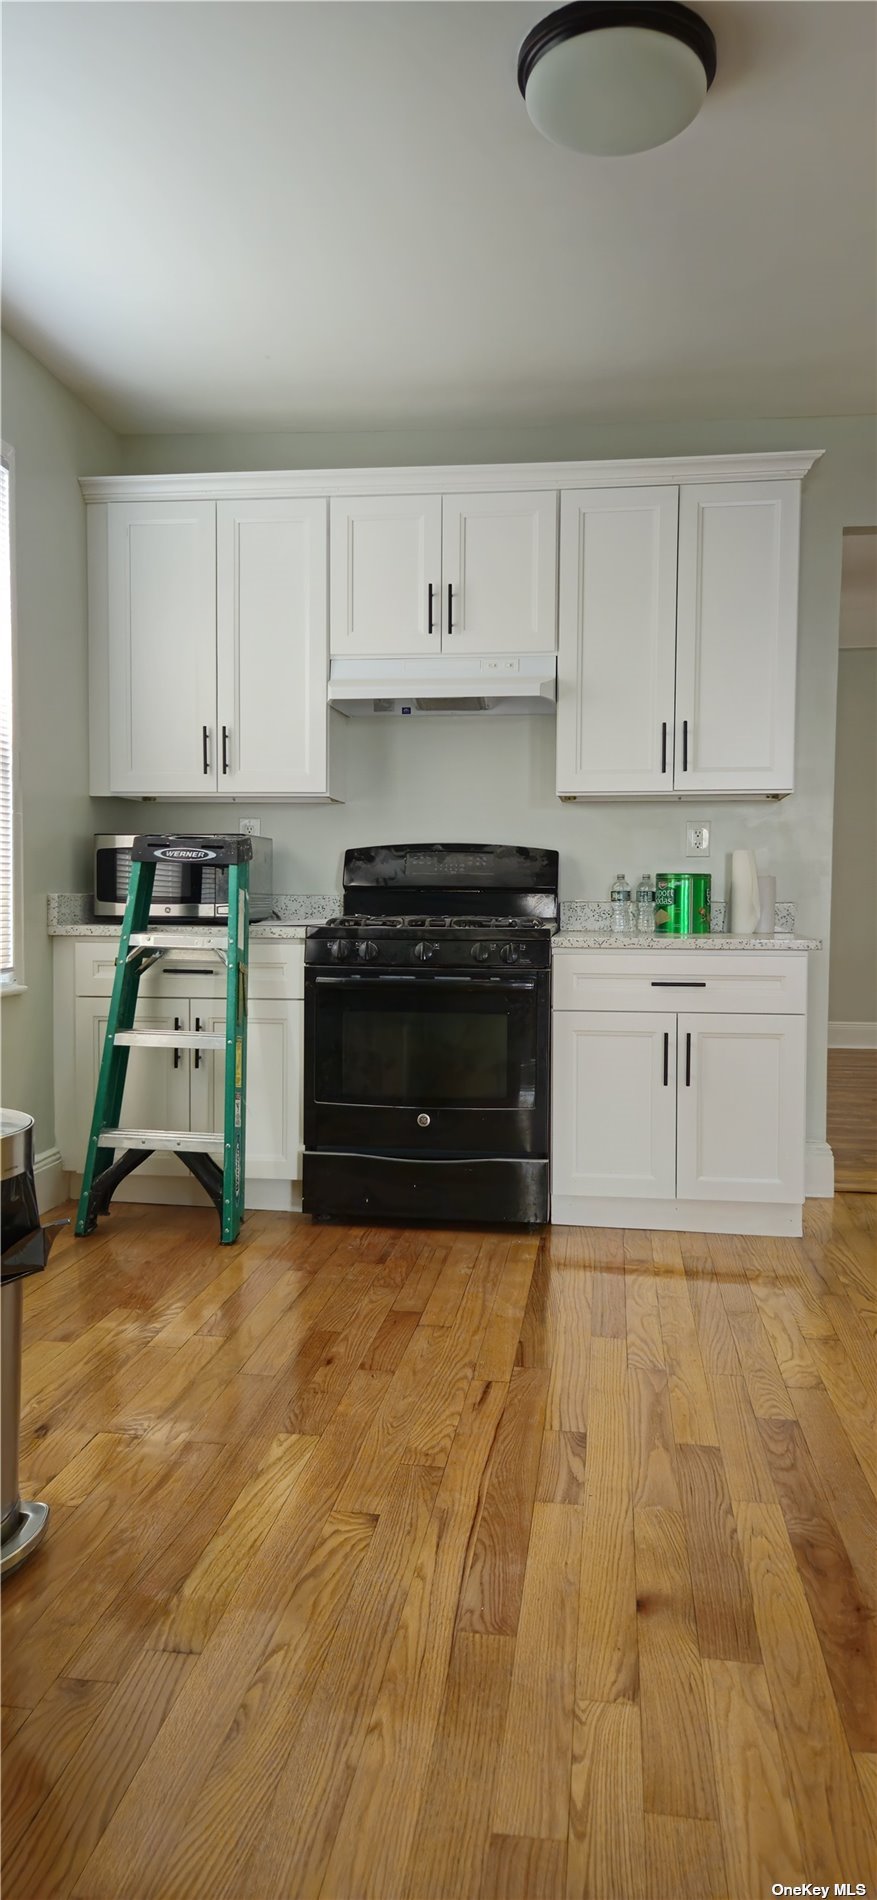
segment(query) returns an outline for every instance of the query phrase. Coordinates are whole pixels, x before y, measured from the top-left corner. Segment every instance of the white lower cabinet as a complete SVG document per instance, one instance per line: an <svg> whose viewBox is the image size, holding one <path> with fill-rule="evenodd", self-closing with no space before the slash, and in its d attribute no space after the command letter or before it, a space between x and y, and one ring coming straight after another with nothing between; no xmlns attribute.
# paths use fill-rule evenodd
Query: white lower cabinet
<svg viewBox="0 0 877 1900"><path fill-rule="evenodd" d="M302 1053L302 1002L251 1000L248 1007L246 1164L248 1176L266 1180L298 1179L301 1173L302 1110L301 1105ZM191 1102L193 1125L207 1129L221 1128L223 1115L224 1055L206 1050L193 1055ZM192 1027L222 1033L225 1027L225 1009L210 998L192 1001Z"/></svg>
<svg viewBox="0 0 877 1900"><path fill-rule="evenodd" d="M675 1095L676 1015L569 1011L555 1014L553 1052L554 1086L553 1187L556 1195L652 1197L675 1194L676 1161Z"/></svg>
<svg viewBox="0 0 877 1900"><path fill-rule="evenodd" d="M297 1207L302 1143L303 944L298 941L256 939L251 942L248 1023L246 1174L248 1207ZM95 1101L110 1000L116 943L65 939L55 944L55 1057L57 1138L63 1166L74 1174L82 1172ZM213 1132L223 1126L224 1055L219 1051L135 1047L131 1049L119 1126ZM207 975L204 953L175 952L146 976L135 1019L138 1026L223 1033L225 1025L225 972ZM118 1189L119 1199L203 1201L203 1193L174 1152L151 1155ZM154 992L161 983L170 994Z"/></svg>
<svg viewBox="0 0 877 1900"><path fill-rule="evenodd" d="M806 1072L805 1018L750 1015L680 1015L678 1019L679 1053L677 1188L679 1199L801 1202L804 1195L804 1141L803 1112Z"/></svg>
<svg viewBox="0 0 877 1900"><path fill-rule="evenodd" d="M769 1234L800 1233L804 1193L806 1038L803 968L788 969L789 981L776 987L798 1003L796 1014L744 1009L748 981L754 999L764 991L763 957L747 968L745 956L697 955L704 979L693 977L691 953L676 969L670 957L620 959L616 975L605 955L593 971L590 957L560 954L555 958L553 1031L552 1220L560 1223ZM630 996L672 1002L675 990L693 992L690 1010L570 1008L575 995L599 992L602 980ZM714 981L732 1006L713 1012L701 1007ZM776 963L801 965L801 959L779 956Z"/></svg>
<svg viewBox="0 0 877 1900"><path fill-rule="evenodd" d="M189 1050L134 1048L129 1053L120 1127L186 1130L190 1128ZM80 997L76 1000L74 1075L76 1109L74 1154L63 1156L65 1166L82 1171L93 1113L110 1003L110 998ZM140 1027L187 1030L191 1027L188 1001L179 999L166 1003L144 998L139 1003L135 1022ZM144 1173L167 1175L179 1171L181 1164L172 1154L158 1151L140 1166Z"/></svg>

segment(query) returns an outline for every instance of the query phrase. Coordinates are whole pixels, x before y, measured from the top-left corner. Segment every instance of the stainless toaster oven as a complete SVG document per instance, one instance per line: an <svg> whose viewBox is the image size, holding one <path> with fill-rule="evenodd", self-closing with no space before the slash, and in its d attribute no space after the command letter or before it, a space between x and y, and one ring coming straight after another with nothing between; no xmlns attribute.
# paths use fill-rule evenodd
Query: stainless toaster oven
<svg viewBox="0 0 877 1900"><path fill-rule="evenodd" d="M201 863L169 863L157 864L150 920L156 922L171 920L196 921L227 919L228 869ZM94 840L94 912L96 918L123 919L130 877L133 834L97 834ZM250 915L252 922L271 916L273 899L273 840L254 836L250 875Z"/></svg>

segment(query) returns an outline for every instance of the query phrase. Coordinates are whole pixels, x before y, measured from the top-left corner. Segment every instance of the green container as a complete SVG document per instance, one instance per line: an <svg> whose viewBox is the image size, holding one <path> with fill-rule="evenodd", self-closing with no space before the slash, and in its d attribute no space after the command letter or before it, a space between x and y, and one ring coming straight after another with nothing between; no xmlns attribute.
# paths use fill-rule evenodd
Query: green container
<svg viewBox="0 0 877 1900"><path fill-rule="evenodd" d="M660 934L689 935L706 934L710 933L711 887L711 873L667 873L657 872L656 877L655 914L655 931Z"/></svg>

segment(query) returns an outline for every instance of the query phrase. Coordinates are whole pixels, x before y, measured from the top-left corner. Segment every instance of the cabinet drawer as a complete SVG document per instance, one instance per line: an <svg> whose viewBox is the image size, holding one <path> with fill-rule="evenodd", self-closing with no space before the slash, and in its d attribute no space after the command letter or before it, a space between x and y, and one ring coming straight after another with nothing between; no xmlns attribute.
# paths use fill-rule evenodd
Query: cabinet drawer
<svg viewBox="0 0 877 1900"><path fill-rule="evenodd" d="M687 1013L717 1013L732 1012L804 1015L806 1007L806 956L797 954L706 951L649 954L637 951L584 952L558 950L553 958L553 1005L555 1010L683 1010Z"/></svg>
<svg viewBox="0 0 877 1900"><path fill-rule="evenodd" d="M139 991L142 997L207 996L219 998L225 995L225 970L220 961L208 952L194 948L174 950L144 974ZM304 942L256 938L249 942L249 995L254 999L296 999L303 998ZM75 943L75 994L82 996L111 994L117 949L117 939L90 939Z"/></svg>

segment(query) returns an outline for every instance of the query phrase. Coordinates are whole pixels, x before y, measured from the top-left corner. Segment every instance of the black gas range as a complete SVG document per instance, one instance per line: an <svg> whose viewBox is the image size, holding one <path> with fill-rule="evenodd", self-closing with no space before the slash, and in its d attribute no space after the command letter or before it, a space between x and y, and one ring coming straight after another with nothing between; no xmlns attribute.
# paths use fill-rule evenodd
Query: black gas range
<svg viewBox="0 0 877 1900"><path fill-rule="evenodd" d="M548 1170L551 937L558 924L558 853L523 847L463 845L404 845L353 850L345 854L343 914L308 930L305 954L305 1140L303 1206L319 1217L540 1223L548 1217Z"/></svg>

